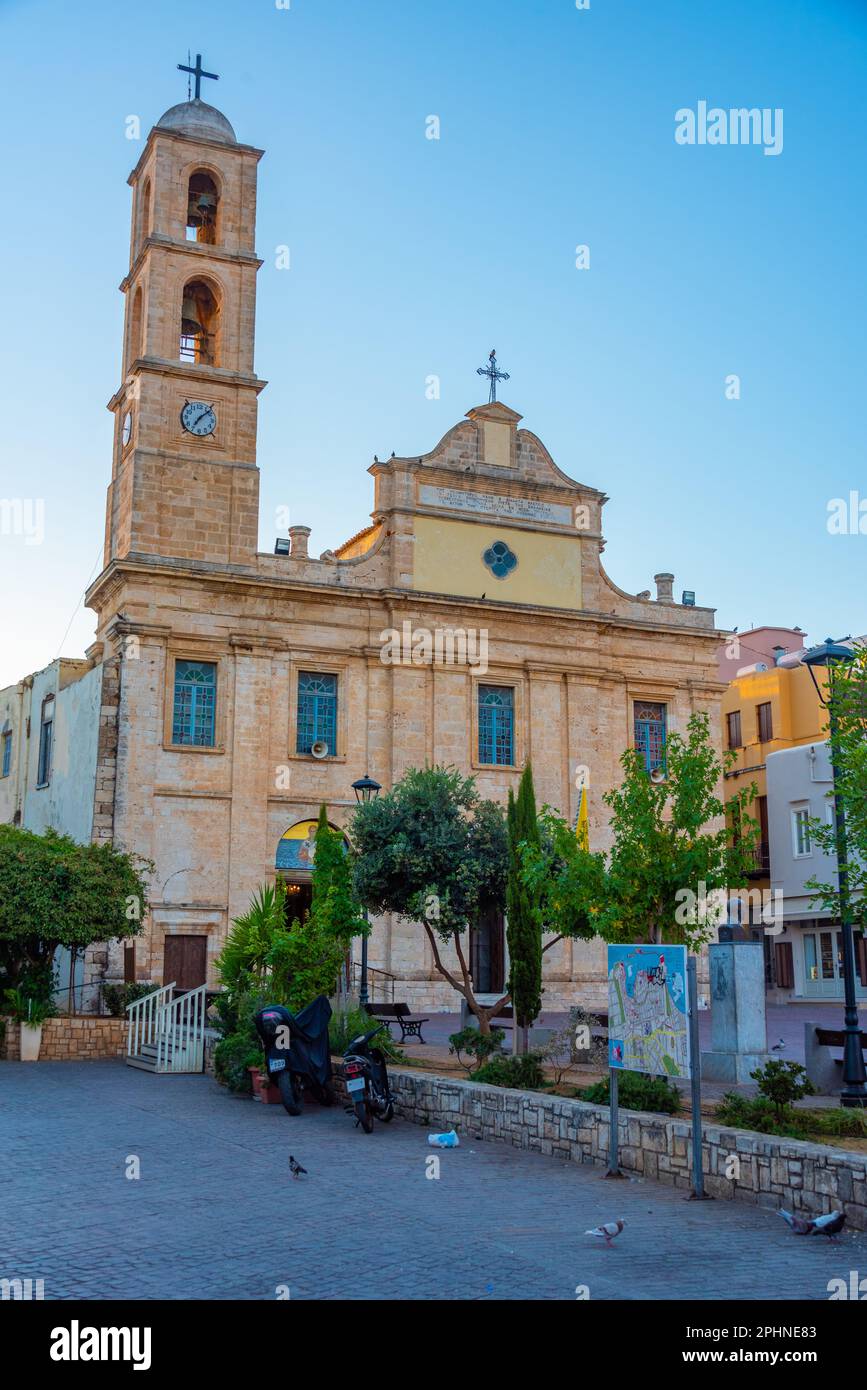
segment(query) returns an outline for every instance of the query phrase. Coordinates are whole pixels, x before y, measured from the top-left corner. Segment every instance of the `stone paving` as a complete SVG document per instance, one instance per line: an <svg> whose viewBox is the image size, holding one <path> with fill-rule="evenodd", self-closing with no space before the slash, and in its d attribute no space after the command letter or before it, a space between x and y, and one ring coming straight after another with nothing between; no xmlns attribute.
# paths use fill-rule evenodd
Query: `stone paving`
<svg viewBox="0 0 867 1390"><path fill-rule="evenodd" d="M600 1168L582 1167L491 1143L473 1143L440 1154L441 1178L426 1179L426 1131L399 1118L366 1137L342 1110L311 1107L295 1120L276 1107L231 1097L207 1076L158 1077L108 1061L92 1063L0 1064L0 1188L4 1233L0 1277L44 1278L47 1299L274 1299L279 1285L288 1285L292 1299L575 1299L577 1286L587 1285L591 1299L826 1299L828 1280L867 1270L867 1237L847 1234L837 1243L795 1237L775 1213L728 1202L690 1203L672 1189L647 1182L605 1181ZM629 1225L610 1251L583 1235L585 1228L622 1215ZM309 1171L309 1177L293 1182L287 1166L290 1150ZM141 1159L141 1179L124 1177L128 1154Z"/></svg>

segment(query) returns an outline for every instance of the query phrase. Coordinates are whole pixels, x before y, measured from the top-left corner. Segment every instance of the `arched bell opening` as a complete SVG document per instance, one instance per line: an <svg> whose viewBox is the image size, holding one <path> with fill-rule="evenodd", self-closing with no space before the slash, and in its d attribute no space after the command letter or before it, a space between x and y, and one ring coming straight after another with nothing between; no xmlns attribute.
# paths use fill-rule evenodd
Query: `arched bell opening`
<svg viewBox="0 0 867 1390"><path fill-rule="evenodd" d="M184 286L181 313L179 354L181 361L201 365L218 365L218 353L219 304L217 297L209 284L202 280L191 280Z"/></svg>
<svg viewBox="0 0 867 1390"><path fill-rule="evenodd" d="M219 202L219 192L214 179L206 171L198 170L189 178L186 219L186 240L207 244L217 244L217 226Z"/></svg>

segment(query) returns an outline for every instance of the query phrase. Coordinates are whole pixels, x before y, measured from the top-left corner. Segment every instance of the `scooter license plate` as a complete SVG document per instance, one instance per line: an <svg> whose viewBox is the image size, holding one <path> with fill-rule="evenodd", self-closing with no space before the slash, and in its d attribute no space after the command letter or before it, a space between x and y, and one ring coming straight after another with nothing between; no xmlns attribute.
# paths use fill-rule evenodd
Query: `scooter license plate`
<svg viewBox="0 0 867 1390"><path fill-rule="evenodd" d="M286 1059L272 1059L269 1064L269 1071L274 1072L285 1069L286 1065Z"/></svg>
<svg viewBox="0 0 867 1390"><path fill-rule="evenodd" d="M360 1077L358 1078L351 1078L347 1080L347 1089L349 1092L353 1092L364 1089L365 1083L364 1078Z"/></svg>

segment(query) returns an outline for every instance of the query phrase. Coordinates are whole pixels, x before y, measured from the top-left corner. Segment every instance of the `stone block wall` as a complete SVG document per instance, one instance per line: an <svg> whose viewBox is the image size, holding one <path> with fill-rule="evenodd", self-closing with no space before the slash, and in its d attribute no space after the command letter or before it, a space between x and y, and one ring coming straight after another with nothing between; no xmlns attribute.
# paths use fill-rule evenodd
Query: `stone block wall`
<svg viewBox="0 0 867 1390"><path fill-rule="evenodd" d="M43 1024L39 1061L90 1060L122 1056L125 1050L126 1021L120 1018L79 1016L51 1018ZM16 1021L7 1018L5 1040L2 1056L6 1060L20 1060L20 1027Z"/></svg>
<svg viewBox="0 0 867 1390"><path fill-rule="evenodd" d="M417 1072L389 1070L398 1115L435 1130L456 1130L462 1139L491 1140L585 1165L608 1162L609 1109L565 1098L480 1085ZM843 1208L850 1228L867 1231L867 1153L843 1150L706 1123L703 1127L703 1162L706 1192L716 1198L742 1201L775 1209L783 1207L809 1216ZM627 1173L689 1190L691 1186L691 1125L687 1119L620 1110L618 1131L620 1167Z"/></svg>

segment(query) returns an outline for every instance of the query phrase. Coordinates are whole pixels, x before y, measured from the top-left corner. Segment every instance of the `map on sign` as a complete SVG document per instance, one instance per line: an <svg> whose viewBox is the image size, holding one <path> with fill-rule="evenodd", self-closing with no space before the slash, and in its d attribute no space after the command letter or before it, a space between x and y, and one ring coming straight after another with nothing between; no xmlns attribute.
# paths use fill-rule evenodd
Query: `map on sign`
<svg viewBox="0 0 867 1390"><path fill-rule="evenodd" d="M690 1056L687 997L686 946L638 945L621 946L608 945L609 1027L609 1065L613 1068L686 1078L690 1076Z"/></svg>

